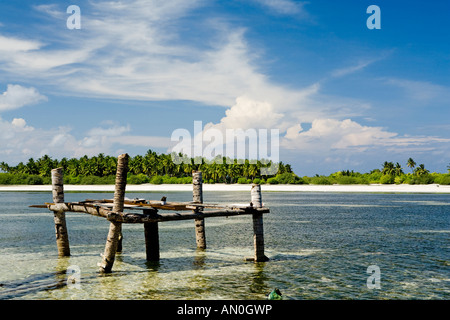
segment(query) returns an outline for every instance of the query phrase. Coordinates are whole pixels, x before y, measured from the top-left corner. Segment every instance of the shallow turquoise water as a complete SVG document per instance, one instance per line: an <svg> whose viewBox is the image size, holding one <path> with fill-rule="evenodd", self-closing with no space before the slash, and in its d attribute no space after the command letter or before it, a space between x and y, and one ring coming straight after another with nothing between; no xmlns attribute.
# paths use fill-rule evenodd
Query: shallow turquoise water
<svg viewBox="0 0 450 320"><path fill-rule="evenodd" d="M51 194L46 192L5 192L0 194L0 299L264 299L273 288L279 287L285 299L450 299L450 194L367 194L263 192L263 201L272 211L264 217L266 252L271 261L264 263L245 262L244 258L253 255L252 225L251 216L206 219L207 250L196 251L194 221L165 222L159 224L161 259L159 263L147 263L145 259L145 244L142 225L123 225L124 251L116 257L112 275L99 275L97 265L101 260L109 225L104 219L80 213L66 213L72 257L58 259L54 235L53 214L45 209L27 208L31 204L40 204L51 201ZM223 203L236 203L249 202L250 193L244 192L211 192L204 195L204 202ZM112 193L66 193L66 201L112 198ZM379 289L369 289L367 267L374 265L380 268ZM164 192L169 201L191 201L193 195L188 192ZM64 271L70 266L78 266L77 285L66 285L67 276ZM163 193L127 193L128 198L160 199Z"/></svg>

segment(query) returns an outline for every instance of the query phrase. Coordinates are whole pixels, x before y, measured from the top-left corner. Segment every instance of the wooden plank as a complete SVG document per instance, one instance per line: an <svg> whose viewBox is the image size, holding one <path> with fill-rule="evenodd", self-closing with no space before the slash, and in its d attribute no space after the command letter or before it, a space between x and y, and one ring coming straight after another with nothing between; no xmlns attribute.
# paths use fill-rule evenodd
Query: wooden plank
<svg viewBox="0 0 450 320"><path fill-rule="evenodd" d="M174 202L167 202L163 205L162 206L161 201L151 200L149 200L148 203L151 207L158 209L167 210L177 210L175 211L182 210L191 210L186 208L187 204L188 203Z"/></svg>
<svg viewBox="0 0 450 320"><path fill-rule="evenodd" d="M193 212L171 213L160 214L154 213L149 214L131 213L116 213L109 209L99 206L94 206L89 204L67 203L61 204L50 204L49 209L53 211L63 210L67 212L78 212L85 213L105 218L110 221L126 223L136 223L159 222L169 221L184 220L203 218L213 217L228 216L243 215L257 213L268 213L271 211L267 208L239 209L234 209L218 210L201 212L197 213Z"/></svg>
<svg viewBox="0 0 450 320"><path fill-rule="evenodd" d="M111 212L108 217L108 220L113 221L124 223L137 223L160 222L171 221L186 220L202 218L217 217L229 216L246 215L252 214L256 212L261 213L268 213L270 209L264 208L260 209L246 210L227 210L209 211L198 213L191 212L173 213L147 215L132 213L127 213L123 214Z"/></svg>
<svg viewBox="0 0 450 320"><path fill-rule="evenodd" d="M137 202L133 200L125 200L124 203L129 208L133 207L134 208L140 207L145 208L153 208L165 210L192 210L185 207L191 203L174 202L166 202L166 204L162 205L160 200L150 200L146 202L140 200ZM89 199L82 202L87 203L94 203L104 205L108 207L112 205L112 200L108 199L96 200Z"/></svg>
<svg viewBox="0 0 450 320"><path fill-rule="evenodd" d="M184 211L197 210L195 211L201 210L206 208L215 209L245 209L252 208L252 204L236 204L226 205L210 203L178 202L166 202L166 204L162 205L160 200L151 200L144 202L145 200L140 199L139 201L131 200L124 200L124 209L128 209L147 210L148 208L152 208L164 210ZM99 205L112 208L113 206L113 201L110 199L100 199L102 200L87 199L76 203L80 204ZM46 208L48 204L54 204L52 203L45 203L45 205L32 205L28 207L42 208Z"/></svg>
<svg viewBox="0 0 450 320"><path fill-rule="evenodd" d="M147 200L143 199L135 199L131 200L129 199L125 199L124 202L124 204L132 204L130 205L137 204L145 204ZM86 200L82 202L91 202L108 203L112 203L114 202L113 199L104 199L98 200L90 199L86 199Z"/></svg>

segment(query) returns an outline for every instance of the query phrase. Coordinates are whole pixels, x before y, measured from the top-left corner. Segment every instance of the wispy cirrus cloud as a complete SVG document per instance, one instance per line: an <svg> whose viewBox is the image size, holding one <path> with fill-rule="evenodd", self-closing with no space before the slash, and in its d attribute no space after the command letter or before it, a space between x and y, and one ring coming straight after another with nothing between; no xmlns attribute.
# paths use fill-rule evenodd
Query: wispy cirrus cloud
<svg viewBox="0 0 450 320"><path fill-rule="evenodd" d="M389 85L400 88L404 91L405 95L409 100L413 100L419 103L429 103L437 101L450 101L450 88L445 86L436 84L426 81L421 81L405 79L397 78L385 78L380 80Z"/></svg>
<svg viewBox="0 0 450 320"><path fill-rule="evenodd" d="M6 36L0 35L0 51L4 57L8 53L12 53L23 52L40 49L43 45L41 42L33 40L21 39L16 37Z"/></svg>
<svg viewBox="0 0 450 320"><path fill-rule="evenodd" d="M305 12L304 6L308 3L303 1L283 0L252 0L255 2L267 8L272 11L276 12L277 14L290 15L306 15L306 10Z"/></svg>

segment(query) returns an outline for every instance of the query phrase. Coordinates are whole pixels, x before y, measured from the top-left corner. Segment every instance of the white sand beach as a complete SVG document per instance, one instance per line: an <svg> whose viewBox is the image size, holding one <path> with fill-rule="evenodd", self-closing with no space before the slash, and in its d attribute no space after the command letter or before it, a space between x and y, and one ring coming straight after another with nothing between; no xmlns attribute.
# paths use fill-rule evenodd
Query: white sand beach
<svg viewBox="0 0 450 320"><path fill-rule="evenodd" d="M358 193L450 193L450 185L440 185L436 184L422 185L410 185L406 184L396 185L383 185L379 184L365 185L273 185L265 184L261 186L262 192L275 192L279 191L288 192L335 192ZM192 191L192 184L163 184L159 185L149 184L142 184L140 185L127 185L126 190L128 192L188 191ZM202 189L206 192L221 191L251 191L251 184L204 184ZM64 191L85 192L114 192L114 185L64 185ZM1 185L0 192L10 191L46 191L51 192L51 185Z"/></svg>

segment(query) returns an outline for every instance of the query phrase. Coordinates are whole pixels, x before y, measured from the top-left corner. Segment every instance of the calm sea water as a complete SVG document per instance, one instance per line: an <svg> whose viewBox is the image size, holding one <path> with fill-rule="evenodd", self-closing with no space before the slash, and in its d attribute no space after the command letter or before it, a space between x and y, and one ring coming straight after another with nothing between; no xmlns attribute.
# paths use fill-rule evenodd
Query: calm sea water
<svg viewBox="0 0 450 320"><path fill-rule="evenodd" d="M161 259L159 263L147 263L145 259L145 243L142 225L123 225L124 251L116 257L112 275L99 275L97 265L101 260L109 225L105 219L79 213L66 213L72 257L58 259L54 235L53 214L45 209L27 208L31 204L41 204L51 201L51 194L46 192L0 192L0 299L264 299L273 288L279 288L285 299L450 299L450 195L410 194L285 193L263 191L263 202L272 209L264 218L266 254L271 260L265 263L245 262L244 258L253 255L252 225L251 216L206 219L207 251L196 251L194 221L165 222L159 224ZM236 203L249 202L250 192L211 192L204 195L204 202L221 203ZM193 195L188 192L128 193L129 198L159 199L164 194L170 201L191 201ZM112 198L112 193L66 193L66 201ZM369 289L367 283L369 276L368 267L376 265L380 271L379 281L380 289ZM79 268L79 286L67 285L65 270L70 266Z"/></svg>

